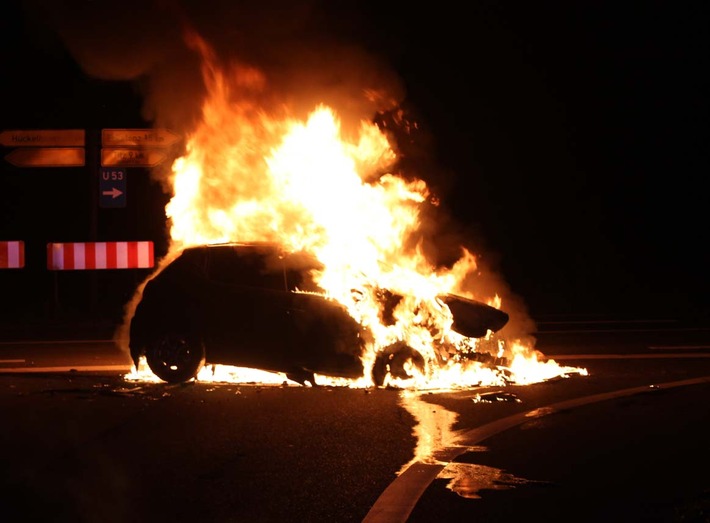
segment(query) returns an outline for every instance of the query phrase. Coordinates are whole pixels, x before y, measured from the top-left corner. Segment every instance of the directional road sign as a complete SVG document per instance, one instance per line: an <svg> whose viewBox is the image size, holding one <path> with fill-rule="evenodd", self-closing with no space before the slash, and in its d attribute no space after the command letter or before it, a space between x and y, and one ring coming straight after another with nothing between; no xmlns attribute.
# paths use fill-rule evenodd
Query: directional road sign
<svg viewBox="0 0 710 523"><path fill-rule="evenodd" d="M5 156L6 161L17 167L80 167L85 165L85 149L82 147L29 147L15 149Z"/></svg>
<svg viewBox="0 0 710 523"><path fill-rule="evenodd" d="M113 168L107 168L101 167L99 175L99 206L102 208L121 208L125 207L127 198L126 193L127 178L125 169Z"/></svg>
<svg viewBox="0 0 710 523"><path fill-rule="evenodd" d="M136 148L101 148L101 165L104 167L155 167L168 159L166 151L160 149Z"/></svg>
<svg viewBox="0 0 710 523"><path fill-rule="evenodd" d="M85 131L81 129L71 129L67 130L57 129L55 130L5 130L0 132L0 145L12 147L23 147L60 146L85 146Z"/></svg>
<svg viewBox="0 0 710 523"><path fill-rule="evenodd" d="M102 129L102 146L107 147L169 147L181 140L180 135L168 129L162 128L156 129Z"/></svg>

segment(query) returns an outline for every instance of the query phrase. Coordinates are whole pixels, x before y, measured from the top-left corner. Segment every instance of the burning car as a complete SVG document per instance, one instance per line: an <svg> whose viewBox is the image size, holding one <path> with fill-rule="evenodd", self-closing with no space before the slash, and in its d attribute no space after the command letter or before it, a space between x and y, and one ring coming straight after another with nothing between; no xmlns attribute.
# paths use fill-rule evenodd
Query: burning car
<svg viewBox="0 0 710 523"><path fill-rule="evenodd" d="M328 298L312 276L321 264L314 257L300 252L290 253L272 243L230 243L187 247L147 282L130 321L129 340L131 356L136 368L143 356L154 375L172 384L194 379L205 364L223 364L283 373L294 382L315 384L315 375L359 379L369 372L375 385L381 386L387 373L406 377L405 361L422 366L423 357L405 343L395 343L379 351L371 369L366 369L362 358L372 340L370 331L356 320L343 304ZM500 329L508 322L508 315L497 308L459 296L449 294L439 297L439 304L447 306L453 316L453 328L463 336L480 337ZM380 295L385 316L403 297L383 290Z"/></svg>

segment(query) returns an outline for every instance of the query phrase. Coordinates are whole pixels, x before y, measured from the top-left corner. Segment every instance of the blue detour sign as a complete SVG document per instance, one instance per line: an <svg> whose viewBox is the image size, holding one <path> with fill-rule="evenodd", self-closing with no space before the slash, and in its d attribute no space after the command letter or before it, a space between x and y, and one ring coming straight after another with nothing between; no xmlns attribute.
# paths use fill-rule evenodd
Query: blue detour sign
<svg viewBox="0 0 710 523"><path fill-rule="evenodd" d="M99 206L102 208L122 208L126 206L126 169L116 168L100 168L99 181Z"/></svg>

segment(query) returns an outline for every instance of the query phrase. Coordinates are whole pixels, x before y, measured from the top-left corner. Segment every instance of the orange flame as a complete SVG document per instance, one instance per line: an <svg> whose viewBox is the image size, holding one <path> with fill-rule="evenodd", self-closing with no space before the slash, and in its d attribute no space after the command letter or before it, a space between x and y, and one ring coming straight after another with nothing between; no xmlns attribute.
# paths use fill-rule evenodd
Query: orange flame
<svg viewBox="0 0 710 523"><path fill-rule="evenodd" d="M436 296L452 291L476 299L462 288L464 278L477 270L476 256L466 249L452 268L435 267L424 255L418 240L422 211L432 196L426 182L393 172L398 156L387 137L374 122L362 121L351 136L345 134L335 109L324 105L316 106L305 120L292 115L285 103L269 113L258 101L268 92L266 78L254 67L241 64L225 69L218 67L212 50L198 35L190 34L187 41L201 54L207 95L202 110L202 120L187 138L185 154L173 163L171 181L173 196L165 210L170 221L171 253L190 245L238 241L276 241L287 249L311 251L325 266L315 278L328 297L342 303L353 317L373 333L374 342L362 361L369 369L378 351L395 343L405 343L423 355L425 365L406 364L411 380L390 379L388 385L422 388L496 384L520 380L526 383L575 370L558 366L553 362L539 363L537 352L515 341L489 336L483 339L466 338L452 330L452 313ZM458 356L483 350L491 350L499 358L510 356L514 366L506 368L463 359ZM392 311L393 321L384 322L380 294L383 289L405 296ZM318 380L338 385L371 386L369 376L357 382L318 376ZM198 380L217 379L214 373L201 373ZM489 303L501 308L501 299L496 295Z"/></svg>

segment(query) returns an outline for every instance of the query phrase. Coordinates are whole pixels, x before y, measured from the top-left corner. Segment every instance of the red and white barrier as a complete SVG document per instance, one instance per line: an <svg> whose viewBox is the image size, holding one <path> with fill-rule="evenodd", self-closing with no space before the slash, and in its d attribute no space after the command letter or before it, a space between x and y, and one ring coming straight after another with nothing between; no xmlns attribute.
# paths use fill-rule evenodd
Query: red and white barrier
<svg viewBox="0 0 710 523"><path fill-rule="evenodd" d="M153 241L131 241L127 242L86 242L64 243L47 243L47 269L52 270L80 270L150 268L154 266Z"/></svg>
<svg viewBox="0 0 710 523"><path fill-rule="evenodd" d="M24 242L22 241L0 241L0 269L13 268L23 268L25 263Z"/></svg>

